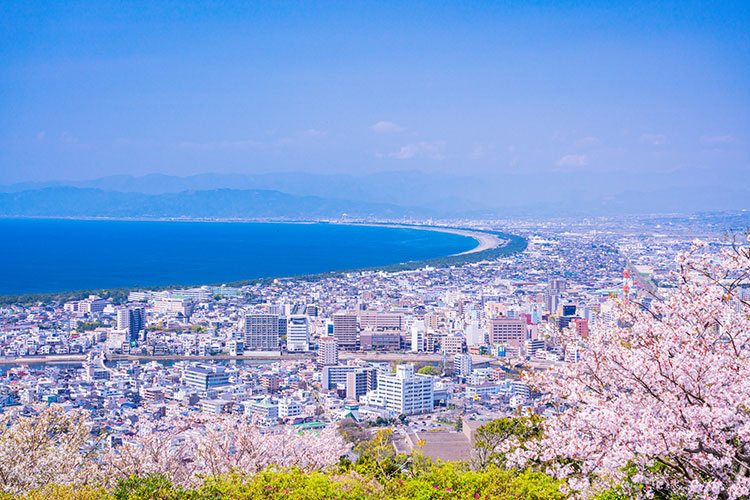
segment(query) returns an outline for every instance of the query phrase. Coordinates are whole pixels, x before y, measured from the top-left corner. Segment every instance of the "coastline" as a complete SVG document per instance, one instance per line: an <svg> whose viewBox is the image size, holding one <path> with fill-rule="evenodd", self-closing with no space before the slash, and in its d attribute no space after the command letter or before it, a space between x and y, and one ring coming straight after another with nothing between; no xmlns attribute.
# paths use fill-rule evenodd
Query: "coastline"
<svg viewBox="0 0 750 500"><path fill-rule="evenodd" d="M453 234L472 238L477 241L477 246L470 250L449 255L454 256L466 255L484 251L500 247L508 243L508 240L502 240L496 235L492 233L481 232L473 229L455 228L443 226L414 225L391 223L362 223L332 222L329 224L350 225L356 225L374 227L384 227L425 230Z"/></svg>
<svg viewBox="0 0 750 500"><path fill-rule="evenodd" d="M48 219L151 221L188 222L217 222L291 224L334 224L338 225L404 228L450 233L472 238L477 242L477 246L467 251L449 255L385 265L327 271L306 275L284 276L272 276L226 282L226 286L237 287L267 283L280 280L319 281L352 273L381 271L394 272L419 269L425 267L447 267L507 256L526 250L527 242L523 237L498 231L460 227L442 226L392 222L309 220L280 220L220 219L118 218L96 218L34 217ZM174 283L167 285L145 286L126 286L117 288L68 290L53 292L0 295L0 305L59 302L80 299L92 294L111 299L117 303L123 302L131 291L152 290L156 291L207 285L219 286L215 283Z"/></svg>

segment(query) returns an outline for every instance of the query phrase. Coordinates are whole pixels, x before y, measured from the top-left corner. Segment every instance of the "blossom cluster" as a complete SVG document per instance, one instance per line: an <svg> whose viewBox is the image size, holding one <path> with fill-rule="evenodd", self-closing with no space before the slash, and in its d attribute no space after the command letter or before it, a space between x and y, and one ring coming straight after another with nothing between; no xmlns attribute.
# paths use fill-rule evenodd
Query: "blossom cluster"
<svg viewBox="0 0 750 500"><path fill-rule="evenodd" d="M568 486L584 497L593 495L601 488L615 485L634 497L650 497L662 491L690 498L735 500L750 495L750 304L743 292L750 276L750 248L733 246L723 249L718 257L697 241L690 251L678 256L679 272L674 273L675 289L669 299L654 301L649 309L636 302L621 302L617 325L599 325L591 333L580 361L546 374L529 374L529 382L548 395L548 402L560 411L557 417L547 420L543 439L519 446L512 458L523 465L532 459L548 465L547 469L568 480Z"/></svg>
<svg viewBox="0 0 750 500"><path fill-rule="evenodd" d="M289 428L272 431L261 428L248 419L234 416L181 415L143 422L136 433L126 438L117 446L110 445L106 434L94 432L87 413L80 410L65 411L59 406L50 406L32 414L10 411L0 415L0 490L17 494L51 485L101 485L112 488L120 480L136 475L162 474L179 486L193 486L205 479L231 473L252 474L265 470L324 470L338 461L349 449L333 428L316 431L299 431Z"/></svg>

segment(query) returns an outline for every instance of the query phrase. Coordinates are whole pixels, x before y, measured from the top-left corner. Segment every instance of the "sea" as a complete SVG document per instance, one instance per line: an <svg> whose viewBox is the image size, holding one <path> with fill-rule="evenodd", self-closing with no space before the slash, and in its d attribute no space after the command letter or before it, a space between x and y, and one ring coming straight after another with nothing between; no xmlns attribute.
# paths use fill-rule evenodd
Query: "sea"
<svg viewBox="0 0 750 500"><path fill-rule="evenodd" d="M449 233L408 228L320 223L305 224L284 223L40 219L22 219L0 218L0 295L55 292L89 289L183 285L220 284L238 280L272 277L286 277L357 268L381 266L456 254L477 247L474 238Z"/></svg>

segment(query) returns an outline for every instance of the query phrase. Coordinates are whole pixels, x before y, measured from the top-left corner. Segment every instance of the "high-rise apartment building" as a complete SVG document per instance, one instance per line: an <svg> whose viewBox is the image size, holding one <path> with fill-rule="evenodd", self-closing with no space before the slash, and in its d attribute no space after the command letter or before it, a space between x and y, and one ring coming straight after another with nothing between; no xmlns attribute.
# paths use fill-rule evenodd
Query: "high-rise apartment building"
<svg viewBox="0 0 750 500"><path fill-rule="evenodd" d="M146 326L146 315L144 307L133 307L135 308L117 309L116 324L118 330L125 330L128 334L128 340L138 340L139 332L144 331Z"/></svg>
<svg viewBox="0 0 750 500"><path fill-rule="evenodd" d="M472 372L473 367L472 364L472 356L468 354L458 354L454 356L454 371L457 376L464 378L468 377Z"/></svg>
<svg viewBox="0 0 750 500"><path fill-rule="evenodd" d="M338 365L338 347L335 339L331 337L323 337L320 341L318 351L318 364L322 366Z"/></svg>
<svg viewBox="0 0 750 500"><path fill-rule="evenodd" d="M360 367L352 365L336 365L332 366L327 366L323 367L321 381L321 388L324 390L331 390L346 386L348 373L358 371Z"/></svg>
<svg viewBox="0 0 750 500"><path fill-rule="evenodd" d="M346 396L348 399L359 400L359 397L377 388L377 370L373 368L362 368L346 374Z"/></svg>
<svg viewBox="0 0 750 500"><path fill-rule="evenodd" d="M279 346L279 316L272 314L250 314L245 317L245 350L278 350Z"/></svg>
<svg viewBox="0 0 750 500"><path fill-rule="evenodd" d="M340 349L349 350L355 350L359 348L358 329L357 318L356 314L350 313L338 313L333 315L333 335Z"/></svg>

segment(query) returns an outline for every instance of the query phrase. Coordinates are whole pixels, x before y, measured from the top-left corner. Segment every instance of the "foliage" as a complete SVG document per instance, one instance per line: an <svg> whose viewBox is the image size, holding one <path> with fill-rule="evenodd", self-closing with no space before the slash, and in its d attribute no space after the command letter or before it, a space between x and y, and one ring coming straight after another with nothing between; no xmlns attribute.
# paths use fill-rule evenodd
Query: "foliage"
<svg viewBox="0 0 750 500"><path fill-rule="evenodd" d="M95 321L89 322L79 321L77 324L77 331L82 332L91 331L105 325L99 321Z"/></svg>
<svg viewBox="0 0 750 500"><path fill-rule="evenodd" d="M561 500L566 497L560 490L560 483L549 476L527 471L514 476L506 471L492 469L480 472L471 471L461 464L437 464L429 463L427 467L410 473L405 473L380 481L354 471L348 471L337 474L327 474L320 472L307 472L296 469L281 472L275 471L263 471L253 475L232 474L207 481L191 490L172 486L162 478L155 477L133 478L121 483L114 493L114 497L108 496L102 498L118 500L186 500L255 499L275 500L280 498L292 500L315 500L322 499L355 500L487 499L500 500ZM87 500L95 498L90 496L80 496L69 500Z"/></svg>
<svg viewBox="0 0 750 500"><path fill-rule="evenodd" d="M352 418L344 418L336 425L339 433L345 442L356 445L362 442L367 441L371 438L371 432L365 428Z"/></svg>
<svg viewBox="0 0 750 500"><path fill-rule="evenodd" d="M389 478L399 473L406 467L409 457L405 455L397 455L393 446L393 442L395 437L391 429L376 430L375 436L371 440L363 442L354 447L353 451L359 456L353 468L359 473L380 479L384 479Z"/></svg>
<svg viewBox="0 0 750 500"><path fill-rule="evenodd" d="M165 475L161 474L150 474L142 477L132 476L118 481L117 485L112 494L115 500L128 500L134 498L152 499L154 500L176 498L188 495L181 488L175 487Z"/></svg>
<svg viewBox="0 0 750 500"><path fill-rule="evenodd" d="M559 416L548 421L541 440L519 448L515 455L520 464L529 459L540 459L555 464L548 468L585 496L592 496L600 488L614 484L628 497L676 496L681 498L736 499L750 496L750 306L740 287L750 278L750 247L725 247L719 256L708 254L704 243L696 242L691 250L678 256L679 271L672 276L676 286L670 299L655 302L650 310L636 303L622 303L617 325L600 325L591 331L581 361L562 368L558 373L537 374L529 380L550 395L550 402L560 410Z"/></svg>
<svg viewBox="0 0 750 500"><path fill-rule="evenodd" d="M374 420L367 421L367 425L371 427L384 427L396 424L396 418L384 418L379 416Z"/></svg>
<svg viewBox="0 0 750 500"><path fill-rule="evenodd" d="M509 465L507 461L509 452L514 447L523 444L532 439L539 439L542 434L542 418L536 415L528 417L501 418L488 423L475 430L472 457L475 468L483 470L489 467L505 468Z"/></svg>
<svg viewBox="0 0 750 500"><path fill-rule="evenodd" d="M418 370L419 375L420 374L427 375L438 375L440 374L440 370L436 367L431 365L426 365Z"/></svg>

